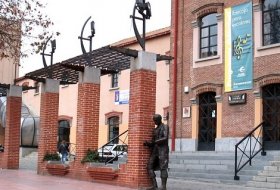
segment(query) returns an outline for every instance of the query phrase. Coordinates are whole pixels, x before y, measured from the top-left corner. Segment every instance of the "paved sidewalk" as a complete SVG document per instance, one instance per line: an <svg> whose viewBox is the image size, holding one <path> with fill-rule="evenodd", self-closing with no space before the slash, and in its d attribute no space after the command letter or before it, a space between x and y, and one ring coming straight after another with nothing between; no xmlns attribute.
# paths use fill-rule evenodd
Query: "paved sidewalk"
<svg viewBox="0 0 280 190"><path fill-rule="evenodd" d="M97 183L82 181L60 177L51 176L47 176L37 175L36 171L26 170L10 170L0 169L0 190L134 190L130 188L109 185ZM252 188L241 186L234 184L222 184L214 180L210 182L179 179L168 179L167 186L167 190L268 190L266 189ZM160 187L160 178L156 178Z"/></svg>
<svg viewBox="0 0 280 190"><path fill-rule="evenodd" d="M115 186L102 184L76 180L59 177L51 176L45 176L37 175L36 171L26 170L10 170L0 169L0 189L3 190L133 190L130 188L121 187Z"/></svg>

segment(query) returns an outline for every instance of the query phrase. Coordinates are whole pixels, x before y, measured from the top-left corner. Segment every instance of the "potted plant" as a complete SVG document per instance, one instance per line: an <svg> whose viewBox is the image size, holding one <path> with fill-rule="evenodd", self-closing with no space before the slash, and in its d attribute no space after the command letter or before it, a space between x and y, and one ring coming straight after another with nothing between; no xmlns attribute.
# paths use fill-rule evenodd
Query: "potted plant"
<svg viewBox="0 0 280 190"><path fill-rule="evenodd" d="M88 149L87 152L87 153L83 159L82 158L81 163L89 163L87 167L87 171L89 174L93 179L102 180L111 180L115 179L118 175L116 170L115 169L111 167L105 166L105 164L101 162L99 162L99 154L97 150L92 150Z"/></svg>
<svg viewBox="0 0 280 190"><path fill-rule="evenodd" d="M99 154L97 150L94 150L88 149L86 154L85 156L81 161L81 163L85 163L88 162L92 163L92 162L96 163L99 162Z"/></svg>
<svg viewBox="0 0 280 190"><path fill-rule="evenodd" d="M53 153L47 152L44 156L43 161L49 161L47 162L56 161L60 161L60 157L58 153L57 152Z"/></svg>
<svg viewBox="0 0 280 190"><path fill-rule="evenodd" d="M54 175L64 175L68 173L69 166L65 164L61 163L61 159L58 153L57 152L53 153L47 152L44 156L43 161L47 161L46 167L49 173L49 174Z"/></svg>

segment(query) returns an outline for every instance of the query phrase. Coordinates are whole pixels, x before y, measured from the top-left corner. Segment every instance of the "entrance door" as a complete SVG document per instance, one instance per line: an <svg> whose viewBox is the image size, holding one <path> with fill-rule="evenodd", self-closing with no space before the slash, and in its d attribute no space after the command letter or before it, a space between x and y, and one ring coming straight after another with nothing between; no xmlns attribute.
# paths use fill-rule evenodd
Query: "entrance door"
<svg viewBox="0 0 280 190"><path fill-rule="evenodd" d="M264 87L263 88L262 97L263 95L263 112L264 130L264 145L266 149L271 150L280 150L280 84L272 84Z"/></svg>
<svg viewBox="0 0 280 190"><path fill-rule="evenodd" d="M215 97L216 93L212 92L209 92L199 95L199 124L198 145L198 150L210 151L214 151L215 149L216 128L216 112L217 106Z"/></svg>

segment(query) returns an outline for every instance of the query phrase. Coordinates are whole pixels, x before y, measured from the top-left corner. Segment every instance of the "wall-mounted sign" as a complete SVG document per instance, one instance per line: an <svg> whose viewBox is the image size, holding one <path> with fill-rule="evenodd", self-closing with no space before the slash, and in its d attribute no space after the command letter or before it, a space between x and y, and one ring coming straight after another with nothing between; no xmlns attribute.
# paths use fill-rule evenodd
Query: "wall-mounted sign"
<svg viewBox="0 0 280 190"><path fill-rule="evenodd" d="M239 94L229 95L228 99L229 103L229 104L233 105L231 104L245 104L246 102L246 93L242 93L244 94Z"/></svg>
<svg viewBox="0 0 280 190"><path fill-rule="evenodd" d="M129 90L122 90L118 91L115 91L115 105L128 104L129 102Z"/></svg>
<svg viewBox="0 0 280 190"><path fill-rule="evenodd" d="M187 107L183 107L183 116L182 114L183 118L189 118L191 115L191 110L189 106Z"/></svg>

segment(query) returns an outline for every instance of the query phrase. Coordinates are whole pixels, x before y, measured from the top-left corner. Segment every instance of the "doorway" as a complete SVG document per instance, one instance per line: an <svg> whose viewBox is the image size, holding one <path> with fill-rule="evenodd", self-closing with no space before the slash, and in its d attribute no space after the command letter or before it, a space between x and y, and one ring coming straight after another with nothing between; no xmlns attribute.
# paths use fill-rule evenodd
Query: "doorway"
<svg viewBox="0 0 280 190"><path fill-rule="evenodd" d="M280 84L271 84L264 87L263 86L262 93L263 103L263 107L264 135L264 143L265 149L270 150L280 150Z"/></svg>
<svg viewBox="0 0 280 190"><path fill-rule="evenodd" d="M198 145L198 150L201 151L214 151L215 149L216 128L216 122L217 124L216 117L217 104L215 99L216 93L214 92L205 92L207 93L200 94L199 97L199 124Z"/></svg>

